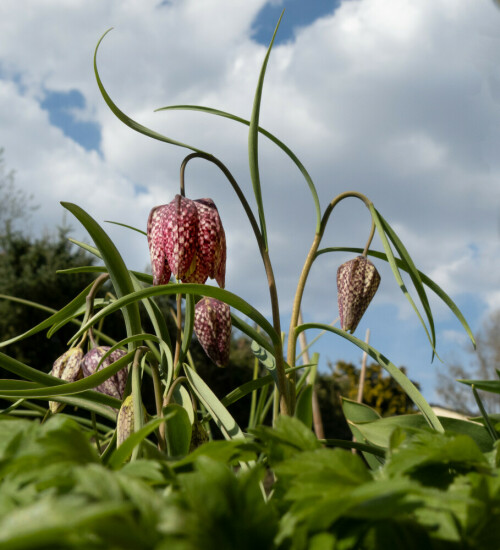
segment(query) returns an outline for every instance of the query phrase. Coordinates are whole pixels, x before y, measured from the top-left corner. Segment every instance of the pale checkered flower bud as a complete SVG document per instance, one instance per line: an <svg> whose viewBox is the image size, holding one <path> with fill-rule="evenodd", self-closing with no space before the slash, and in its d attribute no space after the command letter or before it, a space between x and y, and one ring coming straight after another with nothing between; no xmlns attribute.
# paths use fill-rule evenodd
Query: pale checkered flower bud
<svg viewBox="0 0 500 550"><path fill-rule="evenodd" d="M204 297L195 305L194 327L194 331L201 345L208 356L217 366L222 367L228 363L229 359L232 326L229 306L222 302L213 298Z"/></svg>
<svg viewBox="0 0 500 550"><path fill-rule="evenodd" d="M83 358L83 351L79 346L68 350L54 362L53 367L50 373L51 375L68 382L74 382L82 377L81 363ZM56 402L50 401L49 406L50 410L54 414L63 408L64 404Z"/></svg>
<svg viewBox="0 0 500 550"><path fill-rule="evenodd" d="M226 243L224 230L216 207L211 199L199 199L194 201L177 195L171 203L154 208L149 215L147 233L152 265L153 281L155 285L168 283L172 273L180 281L204 284L209 277L215 278L219 286L224 287L226 255Z"/></svg>
<svg viewBox="0 0 500 550"><path fill-rule="evenodd" d="M373 297L380 283L380 276L373 263L363 256L359 256L343 264L339 268L337 274L338 304L339 308L340 322L342 330L354 332Z"/></svg>
<svg viewBox="0 0 500 550"><path fill-rule="evenodd" d="M123 396L128 375L128 370L126 366L101 384L94 388L95 390L121 400ZM86 353L82 361L82 367L84 378L95 373L101 359L110 348L109 346L99 346ZM127 353L123 350L118 349L112 352L99 366L100 371L114 362L122 358Z"/></svg>
<svg viewBox="0 0 500 550"><path fill-rule="evenodd" d="M124 399L119 411L117 421L117 448L134 432L134 415L133 398L131 394Z"/></svg>

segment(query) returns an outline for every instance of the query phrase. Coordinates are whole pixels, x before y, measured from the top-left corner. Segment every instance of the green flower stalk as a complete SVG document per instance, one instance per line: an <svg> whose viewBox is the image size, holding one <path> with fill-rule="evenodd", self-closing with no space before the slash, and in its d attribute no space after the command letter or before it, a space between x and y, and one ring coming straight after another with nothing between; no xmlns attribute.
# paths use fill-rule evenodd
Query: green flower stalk
<svg viewBox="0 0 500 550"><path fill-rule="evenodd" d="M373 263L363 256L359 256L343 264L339 267L337 275L338 301L341 329L353 333L358 325L363 315L376 292L380 283L380 276Z"/></svg>

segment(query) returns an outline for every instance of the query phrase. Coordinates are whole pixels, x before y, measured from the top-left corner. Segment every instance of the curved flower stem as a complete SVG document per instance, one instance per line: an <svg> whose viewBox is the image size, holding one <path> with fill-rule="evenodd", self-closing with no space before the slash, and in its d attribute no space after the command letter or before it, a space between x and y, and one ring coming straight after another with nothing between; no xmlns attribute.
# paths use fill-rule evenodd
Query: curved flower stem
<svg viewBox="0 0 500 550"><path fill-rule="evenodd" d="M83 322L84 324L93 314L94 304L94 300L97 293L101 287L106 281L109 277L109 273L103 273L95 280L86 298L86 310ZM94 338L93 327L88 329L88 335L92 345L92 347L97 347L97 344ZM77 345L81 346L83 343L87 335L86 332L83 336L81 342Z"/></svg>
<svg viewBox="0 0 500 550"><path fill-rule="evenodd" d="M340 194L334 198L327 207L322 217L319 232L316 233L312 244L306 259L299 279L293 305L288 337L287 358L288 365L292 367L295 366L296 348L296 337L295 330L297 326L300 312L301 304L306 282L311 268L316 256L317 251L325 231L328 220L334 208L338 203L347 198L352 197L360 199L368 208L372 203L366 196L358 192L350 191ZM372 219L372 225L368 241L365 248L364 255L369 247L373 238L375 230L375 225ZM287 376L291 377L295 375L293 372Z"/></svg>
<svg viewBox="0 0 500 550"><path fill-rule="evenodd" d="M200 152L196 152L189 155L185 158L181 166L181 189L184 190L184 174L187 163L194 158L202 158L215 164L224 174L231 184L243 207L248 218L254 233L264 265L268 282L272 311L274 329L279 336L281 333L279 310L279 305L275 279L269 254L256 219L241 189L229 170L221 161L212 155ZM287 415L293 413L293 403L285 373L283 353L283 347L281 341L274 345L275 352L276 368L278 383L278 389L280 396L280 409L283 414Z"/></svg>
<svg viewBox="0 0 500 550"><path fill-rule="evenodd" d="M182 383L188 382L188 381L187 377L183 376L179 376L179 377L175 379L171 385L167 394L164 401L164 406L167 406L170 402L172 398L174 390L175 390L176 386Z"/></svg>

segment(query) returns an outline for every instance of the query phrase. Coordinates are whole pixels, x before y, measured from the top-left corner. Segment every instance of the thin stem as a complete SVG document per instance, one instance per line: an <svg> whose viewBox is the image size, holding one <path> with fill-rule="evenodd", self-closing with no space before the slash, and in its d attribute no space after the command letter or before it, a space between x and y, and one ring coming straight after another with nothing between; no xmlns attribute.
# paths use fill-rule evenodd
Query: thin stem
<svg viewBox="0 0 500 550"><path fill-rule="evenodd" d="M157 414L157 418L163 417L162 404L163 393L161 380L158 367L158 361L154 358L150 359L153 384L154 388L155 404ZM158 446L160 450L165 450L165 423L161 423L159 427L158 434Z"/></svg>
<svg viewBox="0 0 500 550"><path fill-rule="evenodd" d="M177 329L176 334L176 344L174 358L173 363L175 369L179 360L181 350L182 340L182 295L177 293L177 302L176 325Z"/></svg>
<svg viewBox="0 0 500 550"><path fill-rule="evenodd" d="M287 362L290 366L295 366L296 346L297 337L295 331L298 324L298 319L305 286L310 270L315 259L318 248L325 231L328 220L335 206L344 199L351 197L357 198L363 201L368 208L372 203L366 196L360 193L352 191L348 191L339 195L332 200L326 209L321 220L320 229L319 233L316 233L309 252L306 258L298 283L293 305L288 337ZM372 220L372 227L368 244L370 244L373 237L374 225Z"/></svg>
<svg viewBox="0 0 500 550"><path fill-rule="evenodd" d="M141 392L141 379L140 364L139 364L141 357L144 353L149 351L149 348L142 346L136 349L132 366L132 394L134 418L134 432L138 432L143 426L143 410ZM136 460L139 454L141 445L139 444L134 448L131 460Z"/></svg>
<svg viewBox="0 0 500 550"><path fill-rule="evenodd" d="M172 398L174 390L175 390L176 386L182 383L188 382L188 378L184 376L180 376L173 381L166 396L164 400L164 406L167 406L170 402Z"/></svg>
<svg viewBox="0 0 500 550"><path fill-rule="evenodd" d="M109 277L109 273L103 273L96 279L88 294L86 298L86 310L83 322L83 324L92 317L93 313L94 304L94 300L97 293L100 288ZM88 335L92 345L92 347L97 347L97 343L94 337L93 331L93 327L90 327L88 331ZM86 335L84 335L79 345L83 344Z"/></svg>
<svg viewBox="0 0 500 550"><path fill-rule="evenodd" d="M269 254L258 224L249 204L235 179L225 165L218 159L212 155L200 152L196 152L189 155L185 158L181 166L181 181L183 186L185 168L188 162L194 158L202 158L215 164L224 174L232 186L240 201L244 209L253 230L264 265L268 282L272 310L273 324L275 330L278 335L281 334L281 330L278 299L275 279ZM283 347L281 341L274 344L280 402L281 412L286 415L293 413L293 403L288 388L288 384L285 372L285 367L283 355Z"/></svg>

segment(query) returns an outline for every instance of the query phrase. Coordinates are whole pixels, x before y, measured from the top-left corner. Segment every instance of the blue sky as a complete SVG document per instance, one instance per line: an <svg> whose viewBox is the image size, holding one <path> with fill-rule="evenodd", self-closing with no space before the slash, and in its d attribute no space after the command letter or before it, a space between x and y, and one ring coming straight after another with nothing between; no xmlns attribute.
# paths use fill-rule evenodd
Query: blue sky
<svg viewBox="0 0 500 550"><path fill-rule="evenodd" d="M353 189L366 193L400 236L420 269L444 288L464 312L475 332L490 312L500 307L499 185L500 177L500 14L491 1L420 0L271 1L216 0L201 3L194 0L128 2L88 0L85 5L49 0L5 0L0 6L0 141L9 168L16 169L16 181L42 206L33 215L31 230L43 232L62 222L61 199L78 203L101 223L108 219L143 227L151 207L170 201L177 190L177 173L185 151L154 142L124 127L107 109L97 89L91 67L95 44L106 28L115 27L102 44L98 61L104 84L121 109L140 122L164 134L212 152L228 164L254 205L248 174L245 127L197 113L154 113L154 109L169 104L197 103L249 116L260 65L280 12L286 10L269 64L262 101L261 124L287 143L307 167L316 184L323 210L336 193ZM260 144L261 174L273 259L286 332L297 278L314 233L314 211L305 183L285 155L263 139ZM426 335L385 265L377 264L383 282L356 334L361 339L369 326L373 345L422 384L425 396L434 401L436 370L446 368L436 360L432 365ZM242 212L214 169L193 163L189 170L191 196L212 196L220 209L228 237L228 287L270 316L264 273ZM314 265L304 299L304 320L328 323L337 316L335 278L337 268L349 254L324 256ZM336 209L322 246L363 246L370 226L368 214L354 201L345 201ZM430 299L435 311L439 353L445 362L470 362L464 330L438 301ZM113 226L106 226L131 268L143 270L149 261L144 239ZM321 352L321 369L340 358L360 363L360 352L339 338L323 337L315 350ZM88 239L77 223L67 217L77 239Z"/></svg>

